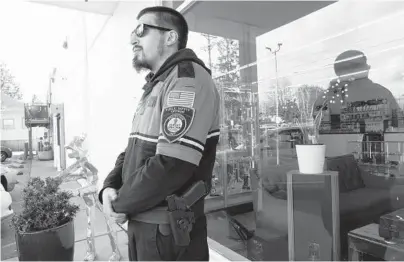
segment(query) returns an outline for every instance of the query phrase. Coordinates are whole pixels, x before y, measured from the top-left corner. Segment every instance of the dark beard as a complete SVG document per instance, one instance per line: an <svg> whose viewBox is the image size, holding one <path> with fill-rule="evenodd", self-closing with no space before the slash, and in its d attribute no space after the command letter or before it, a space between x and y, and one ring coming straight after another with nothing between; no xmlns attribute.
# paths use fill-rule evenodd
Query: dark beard
<svg viewBox="0 0 404 262"><path fill-rule="evenodd" d="M132 60L132 64L137 73L139 73L143 71L144 70L151 70L151 66L146 62L138 60L135 56Z"/></svg>
<svg viewBox="0 0 404 262"><path fill-rule="evenodd" d="M152 70L152 66L147 62L143 60L144 61L137 59L136 53L132 60L132 64L135 70L139 73L142 71L150 70L150 71ZM160 38L158 48L158 53L161 57L163 54L163 45L162 38ZM144 52L142 55L144 59L145 57ZM143 53L143 50L142 51Z"/></svg>

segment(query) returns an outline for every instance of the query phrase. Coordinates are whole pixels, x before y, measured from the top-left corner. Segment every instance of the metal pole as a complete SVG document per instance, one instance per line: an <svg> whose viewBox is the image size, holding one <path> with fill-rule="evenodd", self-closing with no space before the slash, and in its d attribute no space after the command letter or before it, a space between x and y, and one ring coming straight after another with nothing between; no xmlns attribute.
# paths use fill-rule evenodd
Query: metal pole
<svg viewBox="0 0 404 262"><path fill-rule="evenodd" d="M29 125L29 159L31 159L32 161L33 157L33 142L32 129L31 122Z"/></svg>
<svg viewBox="0 0 404 262"><path fill-rule="evenodd" d="M276 106L276 151L277 165L280 165L279 146L279 127L278 123L279 115L279 104L278 93L279 89L278 74L277 55L278 51L279 52L282 45L282 43L278 43L278 48L275 50L270 49L272 48L267 47L268 51L269 49L271 53L274 54L275 60L275 66L276 86L275 92Z"/></svg>
<svg viewBox="0 0 404 262"><path fill-rule="evenodd" d="M222 149L223 154L222 163L218 162L222 165L222 171L221 169L222 175L222 182L223 192L224 202L224 206L227 207L228 201L228 193L227 189L228 183L228 178L227 171L228 173L227 167L228 161L227 156L226 143L223 143L221 147ZM224 102L225 97L224 88L225 88L223 84L222 83L220 91L221 93L221 99L220 97L221 102L222 116L222 121L223 127L225 122L226 117L225 100ZM231 127L227 127L229 128L228 132L232 132L231 131ZM227 139L223 139L223 141L227 141ZM228 135L228 133L227 134L224 135ZM220 157L219 160L220 162Z"/></svg>
<svg viewBox="0 0 404 262"><path fill-rule="evenodd" d="M276 130L277 136L276 144L277 152L277 165L281 164L280 163L279 148L279 127L278 123L279 115L279 101L278 97L279 87L278 78L277 59L277 52L275 52L275 65L276 83L276 90L275 94L276 100L276 126L277 132Z"/></svg>
<svg viewBox="0 0 404 262"><path fill-rule="evenodd" d="M90 87L89 74L88 48L88 43L87 39L88 35L87 30L86 14L83 12L82 16L82 20L84 33L84 53L85 57L84 66L84 84L85 82L83 93L83 98L84 106L83 104L84 114L84 122L85 133L89 135L90 111L90 106L89 91ZM87 145L91 145L91 140L90 136L88 136L87 141Z"/></svg>

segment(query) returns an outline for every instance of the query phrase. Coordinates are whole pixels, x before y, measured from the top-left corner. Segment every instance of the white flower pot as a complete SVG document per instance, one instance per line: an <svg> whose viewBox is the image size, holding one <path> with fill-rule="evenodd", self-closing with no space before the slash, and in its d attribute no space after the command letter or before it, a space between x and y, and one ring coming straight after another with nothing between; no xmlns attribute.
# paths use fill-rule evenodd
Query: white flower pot
<svg viewBox="0 0 404 262"><path fill-rule="evenodd" d="M307 174L319 174L323 173L324 169L325 153L326 145L296 145L296 149L299 169L300 173Z"/></svg>

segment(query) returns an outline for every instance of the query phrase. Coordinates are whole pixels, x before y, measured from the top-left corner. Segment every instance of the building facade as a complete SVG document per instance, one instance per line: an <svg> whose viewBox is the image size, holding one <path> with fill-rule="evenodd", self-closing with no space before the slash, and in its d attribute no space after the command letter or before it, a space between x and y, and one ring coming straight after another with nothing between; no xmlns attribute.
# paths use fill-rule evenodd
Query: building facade
<svg viewBox="0 0 404 262"><path fill-rule="evenodd" d="M1 145L8 147L14 151L24 151L24 143L28 141L29 132L26 126L25 122L24 103L20 101L11 98L2 92L1 95ZM39 138L43 137L45 129L40 127L36 128L33 128L33 149L36 150L37 148L36 144L39 142Z"/></svg>

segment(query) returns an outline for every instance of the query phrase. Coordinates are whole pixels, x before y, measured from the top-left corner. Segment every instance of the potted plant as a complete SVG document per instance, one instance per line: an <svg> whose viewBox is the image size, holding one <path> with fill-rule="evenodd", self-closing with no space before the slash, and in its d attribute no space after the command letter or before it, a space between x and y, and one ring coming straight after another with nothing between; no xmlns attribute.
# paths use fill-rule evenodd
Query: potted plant
<svg viewBox="0 0 404 262"><path fill-rule="evenodd" d="M15 229L16 241L19 259L21 261L73 261L74 253L74 218L80 207L71 203L70 200L73 196L72 192L62 191L59 187L62 182L60 178L47 177L46 179L35 177L30 180L23 191L23 196L22 211L12 218L12 223Z"/></svg>
<svg viewBox="0 0 404 262"><path fill-rule="evenodd" d="M38 159L43 161L52 160L53 160L53 149L49 142L48 141L44 141L43 143L43 147L42 145L39 151L38 149Z"/></svg>
<svg viewBox="0 0 404 262"><path fill-rule="evenodd" d="M296 144L296 150L299 168L299 171L304 174L321 174L324 170L325 153L326 147L324 144L319 143L319 135L320 125L323 118L324 112L327 108L327 101L326 96L323 96L323 100L318 100L318 95L320 91L319 87L307 86L303 86L298 89L297 96L298 100L297 104L299 113L299 118L295 120L302 132L302 137L301 144ZM321 102L319 106L319 101Z"/></svg>

